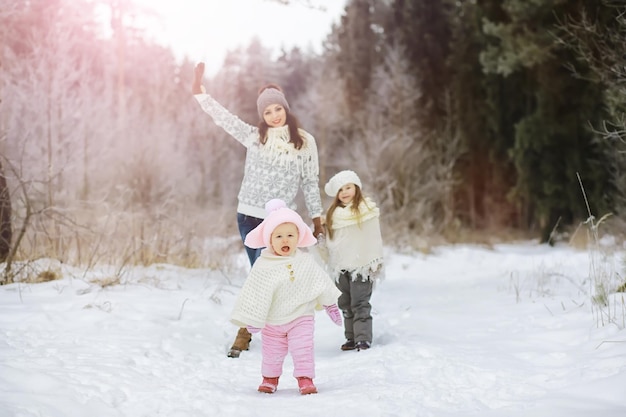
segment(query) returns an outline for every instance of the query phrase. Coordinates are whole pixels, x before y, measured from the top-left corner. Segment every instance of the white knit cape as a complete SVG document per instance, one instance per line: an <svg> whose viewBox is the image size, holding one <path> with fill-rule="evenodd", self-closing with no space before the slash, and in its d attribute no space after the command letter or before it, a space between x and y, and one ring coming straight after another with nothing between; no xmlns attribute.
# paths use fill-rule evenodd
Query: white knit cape
<svg viewBox="0 0 626 417"><path fill-rule="evenodd" d="M333 213L333 238L326 240L329 254L329 268L334 279L338 279L343 270L350 272L354 281L360 275L361 281L374 280L383 276L383 245L379 220L379 209L371 199L365 197L365 202L358 206L361 214L358 218L353 215L351 205L344 207L338 207Z"/></svg>
<svg viewBox="0 0 626 417"><path fill-rule="evenodd" d="M320 309L325 305L336 304L340 293L329 276L310 254L297 249L293 256L277 256L266 247L255 262L249 275L244 284L235 304L230 321L241 328L249 325L262 328L267 324L280 325L288 323L299 317L307 315L314 315L316 309Z"/></svg>

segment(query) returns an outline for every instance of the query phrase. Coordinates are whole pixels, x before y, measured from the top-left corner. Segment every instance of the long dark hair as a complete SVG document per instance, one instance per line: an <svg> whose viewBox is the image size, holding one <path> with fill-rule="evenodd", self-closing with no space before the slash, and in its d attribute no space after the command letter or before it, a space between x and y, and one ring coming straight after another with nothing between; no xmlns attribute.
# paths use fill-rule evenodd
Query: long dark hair
<svg viewBox="0 0 626 417"><path fill-rule="evenodd" d="M300 128L300 124L297 118L285 107L286 117L286 123L288 127L290 142L294 145L295 149L301 149L304 143L304 140L300 134L299 130ZM258 125L260 143L265 144L267 141L267 135L269 127L262 117ZM282 88L275 84L268 84L260 89L258 92L259 96L265 89L272 88L276 89L282 92Z"/></svg>
<svg viewBox="0 0 626 417"><path fill-rule="evenodd" d="M337 193L333 201L327 211L326 216L326 222L325 222L329 239L333 239L333 232L332 219L334 211L338 207L346 207L339 198ZM360 204L365 202L365 198L359 186L354 183L355 189L355 194L353 199L351 203L352 207L351 208L352 212L357 218L358 223L360 224L361 218L361 214L359 208Z"/></svg>

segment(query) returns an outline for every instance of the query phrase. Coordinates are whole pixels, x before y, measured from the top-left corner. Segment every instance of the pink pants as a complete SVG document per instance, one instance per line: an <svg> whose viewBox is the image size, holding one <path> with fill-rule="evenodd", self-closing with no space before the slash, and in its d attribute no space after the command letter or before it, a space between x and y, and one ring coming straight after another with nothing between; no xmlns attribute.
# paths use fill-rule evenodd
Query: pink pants
<svg viewBox="0 0 626 417"><path fill-rule="evenodd" d="M262 331L262 375L265 377L278 377L282 375L284 359L289 351L293 359L294 368L293 377L305 377L315 378L314 347L314 316L303 316L283 325L266 325Z"/></svg>

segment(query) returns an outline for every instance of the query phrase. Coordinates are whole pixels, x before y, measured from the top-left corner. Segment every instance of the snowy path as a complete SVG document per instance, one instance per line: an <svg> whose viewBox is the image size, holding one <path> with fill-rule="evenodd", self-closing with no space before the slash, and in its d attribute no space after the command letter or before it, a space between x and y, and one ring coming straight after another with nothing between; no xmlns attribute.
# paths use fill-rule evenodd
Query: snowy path
<svg viewBox="0 0 626 417"><path fill-rule="evenodd" d="M236 330L227 320L240 281L230 286L220 274L161 266L134 270L128 284L102 288L73 277L78 271L67 271L63 280L36 285L16 284L0 287L0 417L143 416L326 416L447 416L566 417L586 416L621 417L626 415L626 332L613 325L597 328L584 293L589 258L582 252L528 244L497 247L496 251L473 247L442 248L435 256L389 254L387 279L376 288L373 299L375 326L374 347L367 352L340 352L343 334L322 312L316 318L317 395L299 396L289 358L277 394L268 395L255 392L260 379L260 342L255 336L250 350L235 360L224 356Z"/></svg>

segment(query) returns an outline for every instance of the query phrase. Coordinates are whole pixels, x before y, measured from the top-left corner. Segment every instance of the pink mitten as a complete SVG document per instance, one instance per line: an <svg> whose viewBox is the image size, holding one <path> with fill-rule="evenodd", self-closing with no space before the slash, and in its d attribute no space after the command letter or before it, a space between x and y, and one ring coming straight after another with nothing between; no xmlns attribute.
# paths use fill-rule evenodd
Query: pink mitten
<svg viewBox="0 0 626 417"><path fill-rule="evenodd" d="M324 306L325 309L327 313L331 319L336 325L341 326L342 322L341 314L336 304L331 304L333 305Z"/></svg>
<svg viewBox="0 0 626 417"><path fill-rule="evenodd" d="M249 333L253 334L257 333L261 331L261 328L256 327L252 326L247 326L246 329L247 329Z"/></svg>

